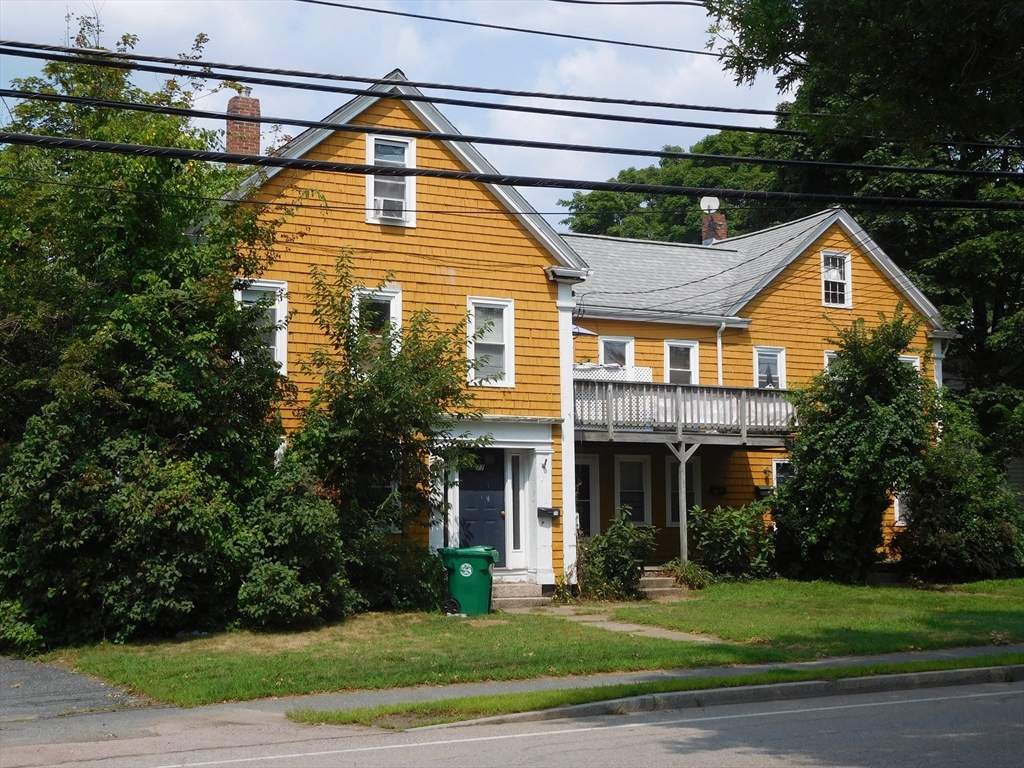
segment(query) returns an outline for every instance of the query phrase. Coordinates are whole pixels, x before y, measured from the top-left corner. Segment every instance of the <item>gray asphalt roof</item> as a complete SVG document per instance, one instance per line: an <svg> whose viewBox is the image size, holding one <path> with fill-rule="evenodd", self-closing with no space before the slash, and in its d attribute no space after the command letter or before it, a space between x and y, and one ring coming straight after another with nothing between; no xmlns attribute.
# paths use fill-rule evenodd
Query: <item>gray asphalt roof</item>
<svg viewBox="0 0 1024 768"><path fill-rule="evenodd" d="M828 218L837 212L834 208L798 220L749 234L726 239L709 246L627 239L593 235L568 234L562 235L594 271L584 283L575 288L579 303L585 308L635 309L705 315L723 315L758 284L787 264L795 250Z"/></svg>

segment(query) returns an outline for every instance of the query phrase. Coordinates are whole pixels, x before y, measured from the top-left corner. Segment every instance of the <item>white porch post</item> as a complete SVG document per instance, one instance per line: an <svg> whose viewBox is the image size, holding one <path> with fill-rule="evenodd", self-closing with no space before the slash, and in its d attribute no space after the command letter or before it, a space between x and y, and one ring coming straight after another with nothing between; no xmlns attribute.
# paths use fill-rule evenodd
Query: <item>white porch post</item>
<svg viewBox="0 0 1024 768"><path fill-rule="evenodd" d="M687 448L685 441L682 441L678 448L669 442L668 447L679 461L678 470L679 501L680 517L680 561L684 563L688 562L687 517L686 495L687 491L686 474L686 463L699 446L698 442Z"/></svg>

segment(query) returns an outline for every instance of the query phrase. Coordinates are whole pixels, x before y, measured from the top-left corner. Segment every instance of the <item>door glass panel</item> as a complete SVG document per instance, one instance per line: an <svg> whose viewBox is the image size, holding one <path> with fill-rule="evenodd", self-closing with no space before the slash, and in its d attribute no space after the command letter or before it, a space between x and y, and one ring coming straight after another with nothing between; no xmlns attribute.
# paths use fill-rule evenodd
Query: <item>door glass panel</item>
<svg viewBox="0 0 1024 768"><path fill-rule="evenodd" d="M512 508L512 549L518 551L522 549L521 538L521 496L522 492L521 471L521 457L517 455L511 455Z"/></svg>
<svg viewBox="0 0 1024 768"><path fill-rule="evenodd" d="M635 523L645 523L646 491L644 484L644 462L626 460L619 463L620 479L619 508L622 514L626 515L626 507L628 507L628 518Z"/></svg>
<svg viewBox="0 0 1024 768"><path fill-rule="evenodd" d="M575 469L576 475L576 504L580 531L583 537L588 538L593 535L591 528L591 478L590 474L591 468L589 464L577 464Z"/></svg>

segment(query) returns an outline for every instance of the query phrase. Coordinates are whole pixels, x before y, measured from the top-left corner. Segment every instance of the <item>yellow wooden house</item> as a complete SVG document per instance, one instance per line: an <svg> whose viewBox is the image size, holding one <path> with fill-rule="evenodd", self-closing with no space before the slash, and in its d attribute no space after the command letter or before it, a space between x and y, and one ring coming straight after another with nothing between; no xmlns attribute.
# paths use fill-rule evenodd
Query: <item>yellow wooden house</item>
<svg viewBox="0 0 1024 768"><path fill-rule="evenodd" d="M304 397L313 385L298 363L322 338L310 310L310 267L330 267L343 249L351 249L358 279L373 288L390 274L386 287L371 293L376 313L399 326L416 309L427 308L449 327L469 316L468 357L487 359L479 382L467 381L486 416L466 429L474 436L491 435L490 447L481 452L479 470L464 471L450 494L450 518L429 528L430 546L493 545L501 552L495 578L549 586L575 556L572 362L573 286L586 276L586 265L514 189L481 183L420 177L368 176L274 168L247 181L260 203L300 203L282 228L275 262L254 282L239 290L239 301L254 301L268 294L274 297L274 320L288 319L270 339L276 359ZM278 156L392 167L425 168L497 173L472 144L412 136L409 131L456 134L454 126L430 103L395 97L420 94L397 69L367 95L355 98L324 119L345 129L310 128L277 151ZM259 114L258 102L246 93L229 104L228 151L259 152L241 121L234 127L229 115ZM487 328L483 336L473 339L473 327Z"/></svg>
<svg viewBox="0 0 1024 768"><path fill-rule="evenodd" d="M832 208L792 222L741 236L694 245L582 235L563 236L593 271L575 291L578 332L574 360L576 459L579 525L584 536L603 529L625 507L634 521L658 527L657 557L661 562L677 556L685 545L680 536L680 497L687 507L743 506L787 479L791 469L784 446L792 412L782 392L805 381L828 365L835 329L849 326L857 317L876 323L879 311L891 316L900 301L925 319L906 361L941 386L944 347L954 334L942 324L937 310L846 211ZM900 525L898 505L887 514L886 526Z"/></svg>

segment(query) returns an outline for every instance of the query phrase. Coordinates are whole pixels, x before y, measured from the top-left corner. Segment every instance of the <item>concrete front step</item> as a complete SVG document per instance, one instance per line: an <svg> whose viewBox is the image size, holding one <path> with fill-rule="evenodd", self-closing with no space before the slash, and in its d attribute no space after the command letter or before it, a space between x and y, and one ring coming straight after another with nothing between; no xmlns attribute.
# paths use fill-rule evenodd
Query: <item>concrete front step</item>
<svg viewBox="0 0 1024 768"><path fill-rule="evenodd" d="M546 606L551 605L551 598L539 596L529 597L492 597L491 605L493 610L505 610L519 608L528 608Z"/></svg>
<svg viewBox="0 0 1024 768"><path fill-rule="evenodd" d="M505 582L495 581L492 585L492 598L529 598L542 596L542 588L539 584L528 582Z"/></svg>
<svg viewBox="0 0 1024 768"><path fill-rule="evenodd" d="M645 576L641 578L640 585L645 591L653 589L671 588L675 586L675 580L673 577L655 576Z"/></svg>
<svg viewBox="0 0 1024 768"><path fill-rule="evenodd" d="M666 588L645 588L644 591L648 598L652 599L663 598L677 597L681 598L687 596L688 590L676 587L668 587Z"/></svg>

